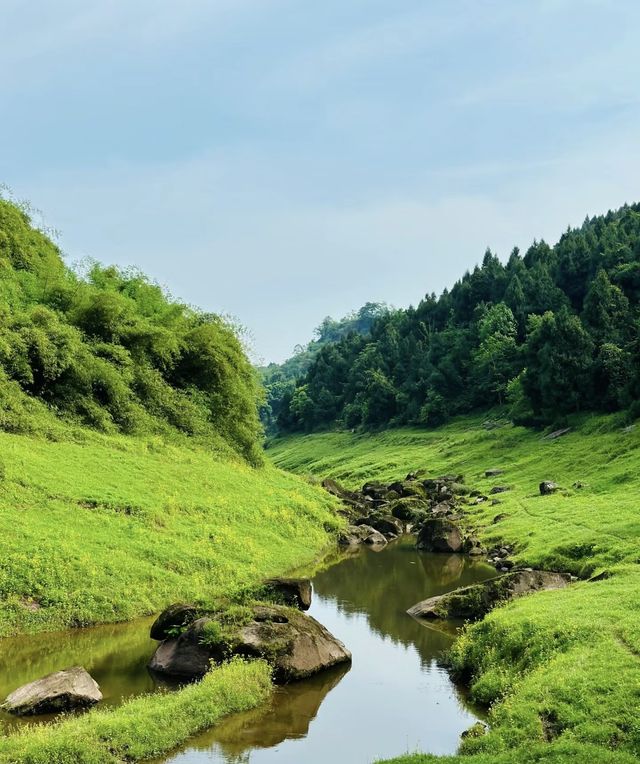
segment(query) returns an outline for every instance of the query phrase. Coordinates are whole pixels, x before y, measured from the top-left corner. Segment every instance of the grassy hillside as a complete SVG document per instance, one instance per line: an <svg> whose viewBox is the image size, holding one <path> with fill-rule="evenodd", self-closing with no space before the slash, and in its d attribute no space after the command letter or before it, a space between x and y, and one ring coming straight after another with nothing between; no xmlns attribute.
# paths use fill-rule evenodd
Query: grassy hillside
<svg viewBox="0 0 640 764"><path fill-rule="evenodd" d="M76 429L59 442L0 432L0 535L2 539L0 566L0 635L127 619L157 611L175 599L205 602L315 557L327 542L325 530L335 524L331 500L323 491L272 467L253 469L240 460L222 460L185 438L183 444L168 444L160 439L141 439L122 436L105 436L88 430Z"/></svg>
<svg viewBox="0 0 640 764"><path fill-rule="evenodd" d="M511 490L499 496L499 507L486 503L473 508L468 521L489 545L502 541L515 543L515 559L522 564L569 571L583 579L566 590L537 594L496 610L483 621L466 629L450 656L454 668L470 680L473 698L491 705L491 733L464 741L463 753L479 755L477 763L516 761L629 761L628 755L609 759L588 746L639 756L640 750L640 555L638 545L640 533L640 428L623 429L615 416L575 420L573 432L556 440L543 440L540 433L508 425L487 429L479 418L466 418L434 431L400 430L371 435L336 433L286 438L275 442L268 452L276 465L302 474L331 475L354 487L370 478L393 479L412 469L426 469L430 475L462 471L470 482L487 491L495 484L507 485ZM541 498L537 485L543 480L554 480L566 490ZM484 477L485 469L504 468L505 474L492 480ZM591 582L586 579L601 572L608 578ZM431 758L409 757L404 761L416 764Z"/></svg>

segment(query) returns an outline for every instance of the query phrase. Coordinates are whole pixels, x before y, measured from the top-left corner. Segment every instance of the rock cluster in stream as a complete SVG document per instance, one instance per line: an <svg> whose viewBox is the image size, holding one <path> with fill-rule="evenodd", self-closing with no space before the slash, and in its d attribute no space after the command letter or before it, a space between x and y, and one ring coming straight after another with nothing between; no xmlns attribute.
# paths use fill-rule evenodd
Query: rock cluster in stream
<svg viewBox="0 0 640 764"><path fill-rule="evenodd" d="M486 550L477 538L463 531L458 522L463 516L465 506L491 501L489 497L466 486L462 475L444 475L436 478L420 479L416 473L411 473L404 479L388 484L368 481L359 492L347 490L332 479L325 479L322 484L325 489L342 500L350 523L339 535L337 543L347 546L365 543L379 548L403 533L416 532L418 548L428 551L453 553L458 552L474 555L486 555ZM500 486L493 489L493 493L507 491L507 487Z"/></svg>

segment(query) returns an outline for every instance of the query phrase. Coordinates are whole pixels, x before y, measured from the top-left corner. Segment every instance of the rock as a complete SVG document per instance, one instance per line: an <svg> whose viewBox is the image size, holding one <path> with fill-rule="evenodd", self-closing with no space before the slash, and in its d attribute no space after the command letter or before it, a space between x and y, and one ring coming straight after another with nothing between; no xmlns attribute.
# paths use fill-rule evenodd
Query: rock
<svg viewBox="0 0 640 764"><path fill-rule="evenodd" d="M454 509L450 503L446 502L440 502L433 507L432 506L431 512L434 517L445 517L452 514L454 511Z"/></svg>
<svg viewBox="0 0 640 764"><path fill-rule="evenodd" d="M265 590L265 598L270 599L270 595L275 596L284 604L295 607L301 610L307 610L310 608L312 599L312 587L310 579L284 578L279 577L266 580L264 583Z"/></svg>
<svg viewBox="0 0 640 764"><path fill-rule="evenodd" d="M355 492L347 490L336 481L330 478L325 478L321 484L323 488L331 494L341 499L345 499L354 500L358 498L358 496Z"/></svg>
<svg viewBox="0 0 640 764"><path fill-rule="evenodd" d="M386 486L380 483L369 482L365 484L362 488L362 493L364 496L368 496L375 500L381 500L385 499L387 494L388 490Z"/></svg>
<svg viewBox="0 0 640 764"><path fill-rule="evenodd" d="M479 556L486 555L487 551L478 538L472 536L465 539L463 547L465 553L471 556Z"/></svg>
<svg viewBox="0 0 640 764"><path fill-rule="evenodd" d="M31 715L62 712L74 709L91 707L101 700L103 696L97 683L84 668L76 666L50 674L38 680L22 686L11 693L2 705L2 709L14 715Z"/></svg>
<svg viewBox="0 0 640 764"><path fill-rule="evenodd" d="M205 674L212 662L220 662L233 655L241 655L250 658L264 658L273 664L275 681L282 682L306 678L333 666L351 661L351 653L328 630L313 618L294 609L274 605L270 606L257 605L247 608L246 618L239 623L224 624L222 620L207 618L198 619L181 636L162 642L148 665L152 671L181 678L196 678Z"/></svg>
<svg viewBox="0 0 640 764"><path fill-rule="evenodd" d="M385 514L383 515L371 515L367 520L366 524L386 537L393 536L393 537L401 535L404 531L403 522L391 515ZM356 524L360 524L360 521L356 521Z"/></svg>
<svg viewBox="0 0 640 764"><path fill-rule="evenodd" d="M530 570L519 570L489 579L481 583L457 589L449 593L433 597L418 603L407 611L413 617L426 619L449 618L460 618L470 620L478 620L498 604L537 591L563 588L568 585L570 579L569 575L546 571Z"/></svg>
<svg viewBox="0 0 640 764"><path fill-rule="evenodd" d="M471 489L467 486L460 482L455 482L449 485L449 490L456 496L465 496L470 495Z"/></svg>
<svg viewBox="0 0 640 764"><path fill-rule="evenodd" d="M493 518L492 523L496 524L502 521L508 517L508 514L504 513L500 513Z"/></svg>
<svg viewBox="0 0 640 764"><path fill-rule="evenodd" d="M571 427L566 427L568 428L563 428L552 432L546 435L543 439L548 440L553 440L563 436L571 432Z"/></svg>
<svg viewBox="0 0 640 764"><path fill-rule="evenodd" d="M351 525L341 531L338 537L338 544L344 546L351 546L365 543L371 545L380 545L384 546L387 542L383 535L368 525L364 524L360 525Z"/></svg>
<svg viewBox="0 0 640 764"><path fill-rule="evenodd" d="M408 524L414 524L426 519L426 514L427 504L417 499L405 498L397 501L392 504L390 510L393 517Z"/></svg>
<svg viewBox="0 0 640 764"><path fill-rule="evenodd" d="M421 550L437 552L457 552L461 551L463 543L462 533L456 524L446 519L440 518L431 518L426 521L421 528L418 535L417 546Z"/></svg>
<svg viewBox="0 0 640 764"><path fill-rule="evenodd" d="M577 481L572 484L572 488L579 490L584 488L588 485L581 481Z"/></svg>
<svg viewBox="0 0 640 764"><path fill-rule="evenodd" d="M555 493L559 489L559 485L551 481L542 481L539 486L539 490L541 495L549 495Z"/></svg>
<svg viewBox="0 0 640 764"><path fill-rule="evenodd" d="M401 484L402 488L400 493L402 497L426 497L426 492L423 486L419 482L415 481L405 481Z"/></svg>
<svg viewBox="0 0 640 764"><path fill-rule="evenodd" d="M191 623L198 617L198 610L194 605L182 603L174 603L161 612L152 625L150 631L150 637L155 640L161 641L170 636L175 636L174 630L179 630Z"/></svg>
<svg viewBox="0 0 640 764"><path fill-rule="evenodd" d="M490 491L490 495L494 495L502 493L507 492L510 490L508 486L493 486Z"/></svg>
<svg viewBox="0 0 640 764"><path fill-rule="evenodd" d="M501 475L505 473L503 469L490 469L485 471L485 477L489 478L492 477L496 477Z"/></svg>

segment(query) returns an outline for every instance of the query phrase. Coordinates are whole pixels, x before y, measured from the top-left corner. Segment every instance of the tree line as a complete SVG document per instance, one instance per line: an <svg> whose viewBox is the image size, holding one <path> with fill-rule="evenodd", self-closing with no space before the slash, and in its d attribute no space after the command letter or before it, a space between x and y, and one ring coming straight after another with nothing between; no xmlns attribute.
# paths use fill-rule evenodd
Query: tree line
<svg viewBox="0 0 640 764"><path fill-rule="evenodd" d="M106 432L171 434L180 432L216 447L229 448L254 463L260 462L262 433L257 411L262 395L258 380L233 327L217 315L204 313L178 302L140 272L90 264L83 275L66 266L56 245L32 224L26 211L13 203L0 198L0 429L22 433L36 430L42 418L50 415Z"/></svg>
<svg viewBox="0 0 640 764"><path fill-rule="evenodd" d="M640 204L634 204L585 221L580 228L568 229L555 246L536 240L523 255L516 247L505 264L488 249L480 265L465 274L450 290L426 296L416 308L386 311L374 319L367 333L351 332L322 346L295 385L289 385L276 403L280 431L310 431L334 426L366 429L404 425L439 425L454 415L505 405L514 421L532 425L558 423L574 412L628 410L631 418L640 415Z"/></svg>

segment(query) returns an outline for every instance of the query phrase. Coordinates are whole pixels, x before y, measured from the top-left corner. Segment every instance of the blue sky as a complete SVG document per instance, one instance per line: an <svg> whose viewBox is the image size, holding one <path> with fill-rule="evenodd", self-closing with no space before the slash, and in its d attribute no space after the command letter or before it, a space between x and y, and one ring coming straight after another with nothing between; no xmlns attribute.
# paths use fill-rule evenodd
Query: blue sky
<svg viewBox="0 0 640 764"><path fill-rule="evenodd" d="M182 0L40 1L0 0L3 45L0 49L0 179L42 211L47 224L60 230L60 243L71 262L89 255L107 263L135 264L189 303L237 316L252 332L258 357L280 361L328 314L338 317L372 299L404 306L448 285L479 260L488 245L504 258L515 244L526 247L535 236L555 240L568 225L640 197L640 4L631 0L420 0Z"/></svg>

